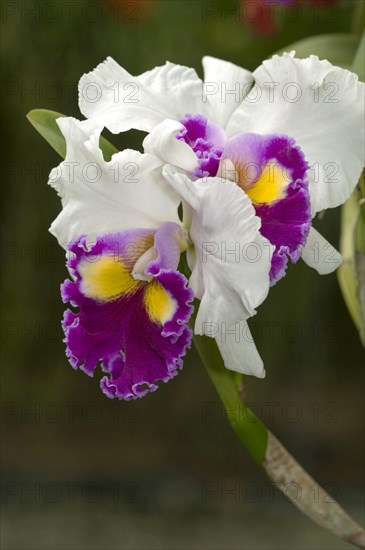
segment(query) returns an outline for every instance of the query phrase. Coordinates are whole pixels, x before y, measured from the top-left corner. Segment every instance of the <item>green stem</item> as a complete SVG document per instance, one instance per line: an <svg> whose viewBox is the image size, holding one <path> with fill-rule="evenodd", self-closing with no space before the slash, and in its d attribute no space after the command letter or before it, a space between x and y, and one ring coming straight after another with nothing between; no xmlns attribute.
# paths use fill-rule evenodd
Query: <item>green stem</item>
<svg viewBox="0 0 365 550"><path fill-rule="evenodd" d="M365 184L364 173L359 181L359 191L357 188L347 202L343 205L341 213L341 228L340 251L344 261L337 271L337 275L344 300L353 321L359 333L360 338L365 348L365 327L364 280L363 273L364 269L365 255L363 239L363 228L365 224L364 202L364 196L361 189Z"/></svg>
<svg viewBox="0 0 365 550"><path fill-rule="evenodd" d="M234 430L254 460L266 473L274 483L297 508L318 524L340 538L360 548L365 548L365 532L337 503L302 467L276 438L252 412L249 408L244 405L242 394L236 374L228 370L224 365L215 341L211 338L194 336L194 344L205 367L224 405L228 417ZM289 488L294 488L294 495L290 494Z"/></svg>
<svg viewBox="0 0 365 550"><path fill-rule="evenodd" d="M224 405L233 428L256 463L260 466L265 459L268 435L267 430L263 423L243 403L236 380L235 374L225 368L220 354L215 341L206 337L194 336L194 344L207 371Z"/></svg>

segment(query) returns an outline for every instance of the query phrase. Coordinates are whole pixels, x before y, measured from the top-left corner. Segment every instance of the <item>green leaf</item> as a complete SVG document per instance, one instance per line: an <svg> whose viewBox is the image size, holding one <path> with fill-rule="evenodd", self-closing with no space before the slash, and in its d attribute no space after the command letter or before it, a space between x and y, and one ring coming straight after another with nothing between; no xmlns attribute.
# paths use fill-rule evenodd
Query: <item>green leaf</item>
<svg viewBox="0 0 365 550"><path fill-rule="evenodd" d="M262 422L257 418L251 410L244 405L239 389L242 377L231 371L226 368L215 341L213 338L198 336L194 336L193 342L204 365L225 407L227 415L234 430L245 446L256 463L261 466L264 461L267 447L268 433L266 428ZM197 310L198 304L194 309Z"/></svg>
<svg viewBox="0 0 365 550"><path fill-rule="evenodd" d="M365 5L364 0L357 0L355 3L355 7L353 13L352 26L351 24L352 33L356 34L360 36L363 33L365 24Z"/></svg>
<svg viewBox="0 0 365 550"><path fill-rule="evenodd" d="M29 112L27 115L28 120L33 126L42 136L55 150L64 160L66 154L66 142L55 120L66 115L52 111L41 109L36 109Z"/></svg>
<svg viewBox="0 0 365 550"><path fill-rule="evenodd" d="M56 122L56 118L65 117L66 115L53 111L42 109L36 109L31 111L27 114L27 118L32 125L63 159L66 157L66 142ZM105 160L109 161L114 153L118 152L116 148L111 143L101 136L100 141L100 149L102 150Z"/></svg>
<svg viewBox="0 0 365 550"><path fill-rule="evenodd" d="M359 38L355 35L336 33L338 34L329 34L313 36L299 41L289 45L277 52L279 55L292 50L296 50L296 57L301 58L305 58L312 54L316 55L321 59L326 59L333 64L347 69L351 68L352 63L358 47Z"/></svg>

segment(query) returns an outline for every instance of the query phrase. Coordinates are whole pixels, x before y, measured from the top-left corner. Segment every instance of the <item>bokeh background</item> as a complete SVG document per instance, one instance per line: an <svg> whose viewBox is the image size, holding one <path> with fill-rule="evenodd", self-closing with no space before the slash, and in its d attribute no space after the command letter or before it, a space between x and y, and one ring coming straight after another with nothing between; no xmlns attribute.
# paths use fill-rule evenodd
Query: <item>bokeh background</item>
<svg viewBox="0 0 365 550"><path fill-rule="evenodd" d="M47 184L49 170L60 162L58 156L27 122L26 113L40 106L78 117L77 80L110 54L134 75L168 60L193 67L201 74L201 56L210 54L252 69L276 50L302 38L322 33L349 32L358 0L324 2L320 7L309 1L276 9L275 26L253 23L241 2L156 0L126 2L102 0L5 1L1 3L2 81L1 109L3 124L1 192L3 196L2 291L2 480L1 547L5 549L104 550L221 549L343 549L348 547L307 520L268 483L232 432L212 385L194 350L187 357L183 371L175 379L136 403L112 402L102 395L97 381L71 369L65 357L60 324L63 310L58 287L66 276L64 256L47 229L60 210L59 198ZM266 380L246 379L247 398L250 404L307 470L343 504L359 522L363 522L364 401L363 350L343 300L335 274L322 278L300 261L272 291L250 326L268 370ZM328 212L315 224L334 246L338 246L340 210ZM119 136L107 136L116 146L141 148L142 133L132 132Z"/></svg>

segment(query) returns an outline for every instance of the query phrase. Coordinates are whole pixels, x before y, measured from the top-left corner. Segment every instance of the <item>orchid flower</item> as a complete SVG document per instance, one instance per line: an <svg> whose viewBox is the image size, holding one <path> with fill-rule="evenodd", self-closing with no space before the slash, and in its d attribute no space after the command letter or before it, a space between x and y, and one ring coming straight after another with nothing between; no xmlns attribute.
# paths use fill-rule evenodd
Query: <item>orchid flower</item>
<svg viewBox="0 0 365 550"><path fill-rule="evenodd" d="M71 276L61 287L63 301L71 303L78 311L66 310L63 322L68 357L72 366L92 376L100 360L105 374L101 381L101 388L108 397L131 400L157 389L159 381L167 381L176 375L182 364L182 358L191 342L192 332L187 325L193 309L191 302L194 296L186 278L178 269L180 256L191 244L190 236L178 216L180 197L161 175L160 161L152 155L127 150L114 154L109 162L104 160L99 141L102 128L93 120L81 122L72 118L59 118L57 122L66 141L67 151L65 160L50 173L49 183L61 196L63 209L51 226L50 231L68 252L67 266ZM245 272L241 273L240 266L231 262L224 264L217 257L215 262L203 269L206 280L206 299L200 310L207 320L219 318L235 306L239 319L247 319L268 294L269 258L256 264L249 263ZM227 182L228 193L218 178L216 184L208 184L194 203L201 213L199 233L196 237L196 247L208 239L233 242L227 231L224 211L235 209L232 219L235 230L234 238L262 247L266 240L259 232L260 222L247 196L233 182ZM252 343L244 368L250 370L250 362L263 373L263 365ZM230 359L226 352L228 368L236 368L237 358ZM216 213L217 202L223 205L223 211ZM250 287L252 294L244 293Z"/></svg>
<svg viewBox="0 0 365 550"><path fill-rule="evenodd" d="M223 368L264 377L264 367L246 323L266 297L271 286L284 277L289 260L294 263L301 257L320 273L330 273L341 263L341 257L310 225L317 212L344 203L356 185L364 165L363 106L364 86L354 75L314 56L299 61L292 52L265 62L253 74L230 63L208 57L203 60L205 77L202 82L193 70L170 63L134 78L110 58L80 81L80 107L87 120L81 121L38 108L27 115L32 124L65 160L50 172L49 183L61 197L62 210L49 229L66 251L69 276L61 286L62 300L70 303L63 320L67 355L73 367L93 376L100 362L104 375L99 385L109 398L129 400L144 396L175 376L182 367L183 359L193 336L189 324L196 299L195 333L215 336L222 357L208 339L194 338L195 347L215 386L235 431L255 461L287 497L287 486L299 483L301 496L294 504L307 516L342 539L362 548L365 532L306 472L245 403L241 381ZM105 127L116 133L134 128L147 132L143 153L127 149L119 152L100 135ZM188 281L181 255L186 253L191 275ZM313 487L320 498L313 501ZM360 62L357 53L353 66ZM229 415L234 408L239 414Z"/></svg>
<svg viewBox="0 0 365 550"><path fill-rule="evenodd" d="M97 120L115 134L132 128L149 132L143 143L145 152L160 159L164 177L183 199L186 227L195 246L187 255L192 272L190 283L195 295L201 302L195 330L198 334L208 334L204 327L208 321L229 327L248 318L247 313L254 314L253 308L247 306L244 317L238 306L239 286L250 266L241 260L242 249L238 250L238 222L250 225L251 206L260 220L259 232L273 248L269 277L271 286L285 275L288 261L296 262L300 257L321 274L330 273L341 264L341 255L310 225L317 212L343 204L355 188L364 165L364 137L363 133L364 87L355 74L312 56L298 60L293 51L266 61L252 73L231 63L210 57L203 58L204 82L193 69L169 63L134 77L110 58L79 80L79 107L84 116ZM248 338L241 338L220 351L239 369ZM213 243L210 249L215 261L224 246L225 255L221 255L221 267L213 276L212 261L202 243ZM215 235L216 228L224 217L226 221L224 237ZM247 286L245 278L244 303L253 296L253 286ZM217 294L218 280L225 295ZM205 210L213 213L208 225ZM262 375L262 367L250 370ZM231 261L236 253L236 263Z"/></svg>

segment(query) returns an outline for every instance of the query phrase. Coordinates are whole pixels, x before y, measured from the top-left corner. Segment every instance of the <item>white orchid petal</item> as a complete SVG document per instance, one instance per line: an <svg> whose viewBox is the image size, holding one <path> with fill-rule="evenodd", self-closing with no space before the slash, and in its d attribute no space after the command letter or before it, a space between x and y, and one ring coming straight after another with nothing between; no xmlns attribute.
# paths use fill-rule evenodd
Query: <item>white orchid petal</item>
<svg viewBox="0 0 365 550"><path fill-rule="evenodd" d="M199 271L199 266L197 266L196 258L196 254L195 247L193 246L187 250L186 255L187 263L191 273L190 280L189 282L192 289L194 289L194 296L200 300L204 293L203 279Z"/></svg>
<svg viewBox="0 0 365 550"><path fill-rule="evenodd" d="M230 370L247 375L252 375L262 379L266 375L263 363L252 337L250 330L246 321L242 321L228 328L221 326L219 333L215 337L219 349L226 367Z"/></svg>
<svg viewBox="0 0 365 550"><path fill-rule="evenodd" d="M302 149L311 168L309 174L312 214L323 209L337 206L345 202L352 192L358 181L364 165L364 84L358 81L357 75L346 70L333 66L326 60L319 60L317 56L311 56L305 59L296 59L293 52L265 61L254 73L255 85L251 91L230 119L227 130L229 136L243 131L264 134L285 134L294 138Z"/></svg>
<svg viewBox="0 0 365 550"><path fill-rule="evenodd" d="M316 270L319 274L324 275L331 273L341 266L343 260L341 254L313 227L311 227L306 244L303 248L302 253L302 258L308 265Z"/></svg>
<svg viewBox="0 0 365 550"><path fill-rule="evenodd" d="M266 298L269 288L269 275L273 246L259 233L260 221L247 195L233 182L215 177L202 179L193 182L187 176L177 173L172 166L165 166L163 173L172 186L193 209L193 214L190 235L195 247L196 261L190 282L196 297L201 299L196 321L195 330L196 334L204 334L207 323L219 324L224 322L228 327L238 321L244 320L255 314L255 308Z"/></svg>
<svg viewBox="0 0 365 550"><path fill-rule="evenodd" d="M174 120L166 119L155 127L146 137L143 142L144 151L159 158L165 163L172 164L180 168L189 172L193 172L198 164L197 158L191 147L184 141L177 139L176 134L185 128L182 124Z"/></svg>
<svg viewBox="0 0 365 550"><path fill-rule="evenodd" d="M225 128L232 114L238 107L254 83L254 78L252 73L232 63L206 55L202 60L204 71L204 101L208 103L210 111L211 121L216 123Z"/></svg>
<svg viewBox="0 0 365 550"><path fill-rule="evenodd" d="M52 224L50 230L56 237L61 245L65 247L76 237L86 234L91 240L98 235L133 228L157 228L166 221L179 223L177 210L180 200L176 193L161 176L161 165L159 160L150 155L131 150L125 150L115 154L109 162L105 161L99 146L100 129L93 120L81 121L71 118L59 118L57 122L66 140L67 152L65 160L51 172L49 182L58 192L62 200L63 210Z"/></svg>
<svg viewBox="0 0 365 550"><path fill-rule="evenodd" d="M202 82L193 69L167 62L164 66L155 68L138 76L132 76L113 59L109 56L104 62L100 64L92 71L81 78L79 84L79 104L80 110L86 118L99 118L105 127L115 133L129 130L133 128L149 132L159 123L167 118L178 120L184 117L186 113L194 113L201 112L202 98Z"/></svg>

